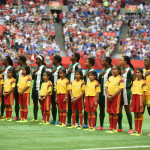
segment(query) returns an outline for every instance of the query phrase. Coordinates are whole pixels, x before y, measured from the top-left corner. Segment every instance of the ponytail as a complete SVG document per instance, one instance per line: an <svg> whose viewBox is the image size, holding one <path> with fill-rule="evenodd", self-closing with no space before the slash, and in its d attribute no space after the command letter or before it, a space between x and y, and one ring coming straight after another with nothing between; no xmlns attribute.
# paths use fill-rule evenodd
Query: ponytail
<svg viewBox="0 0 150 150"><path fill-rule="evenodd" d="M130 61L130 57L128 56L123 56L124 59L130 67L131 68L134 70L134 66L132 65Z"/></svg>

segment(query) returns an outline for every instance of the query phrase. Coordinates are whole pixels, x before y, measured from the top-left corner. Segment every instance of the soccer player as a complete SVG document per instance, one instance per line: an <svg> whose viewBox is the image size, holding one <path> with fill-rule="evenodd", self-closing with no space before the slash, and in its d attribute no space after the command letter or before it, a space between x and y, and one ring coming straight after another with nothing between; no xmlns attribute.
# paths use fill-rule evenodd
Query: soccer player
<svg viewBox="0 0 150 150"><path fill-rule="evenodd" d="M112 73L113 75L109 77L109 78L105 85L105 90L107 97L107 113L109 113L109 118L110 126L108 130L105 132L112 133L117 133L116 126L117 128L118 117L121 101L121 92L123 91L124 85L124 81L122 77L120 76L121 74L121 70L120 66L115 65L112 69Z"/></svg>
<svg viewBox="0 0 150 150"><path fill-rule="evenodd" d="M97 77L97 73L96 71L93 71L89 72L89 80L86 85L85 92L85 101L84 99L85 106L85 110L88 114L88 118L89 128L85 129L86 130L91 131L95 131L95 127L96 117L95 113L98 105L98 97L100 90L100 86L97 80L96 81Z"/></svg>
<svg viewBox="0 0 150 150"><path fill-rule="evenodd" d="M13 65L13 62L11 58L9 57L11 56L6 56L2 58L2 64L5 66L2 66L1 70L0 68L0 72L3 76L4 84L5 82L5 81L8 77L7 78L7 73L8 69L11 69ZM4 101L4 97L2 96L1 111L0 119L4 119L4 112L5 108Z"/></svg>
<svg viewBox="0 0 150 150"><path fill-rule="evenodd" d="M80 54L79 53L75 53L71 56L70 60L72 61L72 64L70 64L68 69L67 76L67 77L70 82L71 83L75 78L75 73L77 70L81 70L82 72L82 70L81 66L79 62L80 58ZM68 125L71 125L71 119L72 111L71 107L72 109L71 104L71 98L69 95L69 101L68 116L67 114L68 118Z"/></svg>
<svg viewBox="0 0 150 150"><path fill-rule="evenodd" d="M46 68L45 66L44 59L42 55L38 55L36 58L36 62L37 66L35 67L34 68L33 74L32 75L32 79L34 80L32 92L32 97L34 106L33 109L34 115L34 119L30 120L32 121L35 122L33 121L38 121L37 117L38 113L38 102L40 99L40 90L41 86L44 81L43 76L44 73Z"/></svg>
<svg viewBox="0 0 150 150"><path fill-rule="evenodd" d="M59 124L59 120L57 123L56 120L57 110L56 106L55 97L56 93L54 92L56 91L55 86L57 81L60 77L59 74L59 70L62 69L63 69L62 63L61 65L62 60L61 56L57 55L56 54L53 58L52 64L53 62L53 67L51 69L51 73L53 76L53 81L54 79L53 83L54 87L53 85L53 90L51 99L52 105L52 112L53 120L49 123L53 124L54 123Z"/></svg>
<svg viewBox="0 0 150 150"><path fill-rule="evenodd" d="M105 104L107 97L105 91L105 85L108 79L112 74L112 64L111 66L112 59L109 57L105 57L103 60L102 64L104 67L104 68L100 74L99 77L99 82L101 86L99 87L101 87L101 91L99 95L99 99L100 115L100 126L96 129L99 130L104 130L103 124L104 126L105 111Z"/></svg>
<svg viewBox="0 0 150 150"><path fill-rule="evenodd" d="M90 71L96 71L93 67L95 63L95 59L93 57L89 57L86 62L85 65L88 69L87 68L86 72L83 77L84 77L85 84L88 83L86 82L90 80L89 79L88 75ZM86 111L84 109L84 121L83 128L88 128L88 125L87 121L88 119L88 115Z"/></svg>
<svg viewBox="0 0 150 150"><path fill-rule="evenodd" d="M43 79L46 81L42 83L40 94L41 106L41 111L43 111L43 119L42 123L38 123L41 124L49 125L50 111L51 102L52 88L52 82L50 81L51 79L51 73L48 71L43 74Z"/></svg>
<svg viewBox="0 0 150 150"><path fill-rule="evenodd" d="M143 70L141 68L137 68L136 71L136 79L133 83L131 90L132 90L132 94L131 107L131 111L134 112L135 129L135 133L131 134L131 135L140 136L142 135L142 122L143 124L142 118L142 114L144 106L144 102L145 92L147 91L146 82L142 79L143 77Z"/></svg>
<svg viewBox="0 0 150 150"><path fill-rule="evenodd" d="M117 130L119 132L123 132L122 125L122 110L123 104L126 112L126 113L129 125L129 132L128 132L129 134L133 133L132 124L132 117L130 108L131 92L131 87L132 83L134 80L135 79L134 74L134 68L130 61L130 58L127 56L123 56L120 60L120 65L122 68L121 72L121 76L123 77L125 84L124 82L124 87L121 97L121 105L120 112L118 116L118 126L119 126Z"/></svg>
<svg viewBox="0 0 150 150"><path fill-rule="evenodd" d="M69 80L65 77L66 75L66 70L64 69L60 69L59 72L60 79L58 79L55 87L56 91L56 103L58 103L59 115L60 120L60 124L56 125L57 126L65 127L66 125L66 119L68 107L68 102L69 98L68 95L69 97L70 84Z"/></svg>
<svg viewBox="0 0 150 150"><path fill-rule="evenodd" d="M22 69L24 65L25 67L26 63L26 57L22 55L20 56L18 56L17 61L18 66L19 65L16 69L16 84L14 92L15 102L15 109L16 117L12 120L19 120L19 96L17 88L17 84L20 77L21 75L22 77Z"/></svg>
<svg viewBox="0 0 150 150"><path fill-rule="evenodd" d="M80 126L76 129L82 129L83 115L82 111L83 107L83 96L85 92L85 83L82 79L82 77L83 75L81 70L77 70L75 73L75 80L72 81L71 86L70 94L71 98L72 110L72 126L67 128L76 128L75 124L76 116L76 111L78 110L80 121Z"/></svg>
<svg viewBox="0 0 150 150"><path fill-rule="evenodd" d="M5 80L4 87L4 98L5 108L6 116L5 120L8 121L12 121L11 117L12 115L12 106L14 103L14 97L15 81L15 70L14 68L10 68L9 70L8 68L7 74L8 78Z"/></svg>
<svg viewBox="0 0 150 150"><path fill-rule="evenodd" d="M17 86L18 86L19 99L19 103L21 106L20 110L21 120L20 120L16 122L24 123L22 122L27 122L28 109L27 106L30 105L30 96L31 82L30 71L30 67L26 65L27 66L24 66L22 71L22 75L19 79Z"/></svg>

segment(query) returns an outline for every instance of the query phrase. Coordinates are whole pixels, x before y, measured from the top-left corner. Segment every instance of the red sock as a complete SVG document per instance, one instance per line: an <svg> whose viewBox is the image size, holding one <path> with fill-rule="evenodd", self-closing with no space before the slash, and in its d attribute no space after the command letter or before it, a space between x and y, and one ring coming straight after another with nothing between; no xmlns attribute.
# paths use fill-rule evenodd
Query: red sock
<svg viewBox="0 0 150 150"><path fill-rule="evenodd" d="M47 112L43 111L43 120L45 123L46 119L46 113Z"/></svg>
<svg viewBox="0 0 150 150"><path fill-rule="evenodd" d="M80 126L82 126L83 118L83 113L81 113L80 115L79 113L80 122Z"/></svg>
<svg viewBox="0 0 150 150"><path fill-rule="evenodd" d="M75 126L76 114L77 113L72 113L72 125Z"/></svg>
<svg viewBox="0 0 150 150"><path fill-rule="evenodd" d="M91 119L92 117L92 126L94 129L95 125L96 118L95 114L92 114Z"/></svg>
<svg viewBox="0 0 150 150"><path fill-rule="evenodd" d="M8 118L8 109L5 105L5 108L6 118Z"/></svg>
<svg viewBox="0 0 150 150"><path fill-rule="evenodd" d="M118 120L118 116L113 116L113 129L116 130Z"/></svg>
<svg viewBox="0 0 150 150"><path fill-rule="evenodd" d="M11 118L12 114L12 107L9 107L9 118Z"/></svg>
<svg viewBox="0 0 150 150"><path fill-rule="evenodd" d="M49 122L50 116L50 112L47 112L47 122Z"/></svg>
<svg viewBox="0 0 150 150"><path fill-rule="evenodd" d="M143 120L142 122L142 117L140 118L138 118L138 122L139 126L138 132L140 132L141 134L142 130L142 124Z"/></svg>
<svg viewBox="0 0 150 150"><path fill-rule="evenodd" d="M66 120L67 112L63 112L63 124L66 124Z"/></svg>
<svg viewBox="0 0 150 150"><path fill-rule="evenodd" d="M110 128L113 129L113 117L110 113L109 116Z"/></svg>
<svg viewBox="0 0 150 150"><path fill-rule="evenodd" d="M24 117L24 112L23 108L20 108L20 114L22 120Z"/></svg>
<svg viewBox="0 0 150 150"><path fill-rule="evenodd" d="M88 114L88 118L89 128L91 128L91 114Z"/></svg>
<svg viewBox="0 0 150 150"><path fill-rule="evenodd" d="M27 120L28 110L28 108L24 108L24 119Z"/></svg>
<svg viewBox="0 0 150 150"><path fill-rule="evenodd" d="M138 118L134 118L135 126L135 132L138 132Z"/></svg>
<svg viewBox="0 0 150 150"><path fill-rule="evenodd" d="M61 123L63 123L63 113L61 112L59 112L60 122Z"/></svg>

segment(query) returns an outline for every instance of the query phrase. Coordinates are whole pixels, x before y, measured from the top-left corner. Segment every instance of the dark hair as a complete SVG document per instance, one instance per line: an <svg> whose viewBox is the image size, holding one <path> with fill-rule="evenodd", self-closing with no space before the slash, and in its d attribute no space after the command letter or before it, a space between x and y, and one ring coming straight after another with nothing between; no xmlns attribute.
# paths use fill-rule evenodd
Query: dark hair
<svg viewBox="0 0 150 150"><path fill-rule="evenodd" d="M8 61L10 66L13 66L13 62L10 56L6 56L6 58Z"/></svg>
<svg viewBox="0 0 150 150"><path fill-rule="evenodd" d="M81 77L81 80L83 78L83 74L82 70L76 70L75 73L79 73Z"/></svg>
<svg viewBox="0 0 150 150"><path fill-rule="evenodd" d="M94 66L95 63L95 59L93 57L89 57L88 60L91 65Z"/></svg>
<svg viewBox="0 0 150 150"><path fill-rule="evenodd" d="M23 66L23 67L26 71L26 75L29 75L30 73L30 67L27 65Z"/></svg>
<svg viewBox="0 0 150 150"><path fill-rule="evenodd" d="M119 75L121 75L121 67L118 65L114 65L117 69L119 71Z"/></svg>
<svg viewBox="0 0 150 150"><path fill-rule="evenodd" d="M18 57L21 58L19 59L23 61L23 63L26 63L26 57L22 55Z"/></svg>
<svg viewBox="0 0 150 150"><path fill-rule="evenodd" d="M97 80L97 73L94 69L92 72L91 70L88 74L88 75L91 74L94 76L95 76L95 80Z"/></svg>
<svg viewBox="0 0 150 150"><path fill-rule="evenodd" d="M49 71L45 71L44 74L45 72L51 82L52 80L52 75Z"/></svg>
<svg viewBox="0 0 150 150"><path fill-rule="evenodd" d="M143 73L143 69L142 68L138 68L137 67L136 72L137 70L141 72L142 75L142 79L144 79Z"/></svg>
<svg viewBox="0 0 150 150"><path fill-rule="evenodd" d="M58 63L61 63L62 59L61 56L57 55L56 56L55 54L54 59L58 61Z"/></svg>
<svg viewBox="0 0 150 150"><path fill-rule="evenodd" d="M43 58L42 59L41 62L42 60L42 65L45 65L46 67L46 62L45 64L43 55L39 55Z"/></svg>
<svg viewBox="0 0 150 150"><path fill-rule="evenodd" d="M112 63L111 65L112 61L111 57L105 57L105 60L110 64L108 65L112 66Z"/></svg>
<svg viewBox="0 0 150 150"><path fill-rule="evenodd" d="M149 55L147 56L145 57L149 59L150 59L150 55Z"/></svg>
<svg viewBox="0 0 150 150"><path fill-rule="evenodd" d="M79 62L80 58L80 54L78 53L74 53L75 57L77 58L77 62Z"/></svg>
<svg viewBox="0 0 150 150"><path fill-rule="evenodd" d="M130 57L128 56L123 56L124 59L130 67L131 68L134 70L134 68L130 61Z"/></svg>
<svg viewBox="0 0 150 150"><path fill-rule="evenodd" d="M65 75L66 73L66 69L62 68L58 71L62 71Z"/></svg>
<svg viewBox="0 0 150 150"><path fill-rule="evenodd" d="M13 78L16 78L16 73L14 68L12 66L9 70L8 68L8 71L12 72L13 76Z"/></svg>

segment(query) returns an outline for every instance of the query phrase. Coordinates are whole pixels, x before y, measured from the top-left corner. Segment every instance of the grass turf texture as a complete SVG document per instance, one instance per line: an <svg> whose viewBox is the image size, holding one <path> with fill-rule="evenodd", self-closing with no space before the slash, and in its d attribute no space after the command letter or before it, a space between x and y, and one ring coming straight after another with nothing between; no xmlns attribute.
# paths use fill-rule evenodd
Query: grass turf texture
<svg viewBox="0 0 150 150"><path fill-rule="evenodd" d="M125 112L123 111L123 126L124 132L122 133L111 134L107 133L104 131L97 131L93 132L81 130L64 128L58 127L53 126L55 125L39 125L39 123L42 119L42 117L40 109L39 110L38 116L39 122L37 122L17 123L16 121L9 122L5 121L0 121L0 150L26 150L30 149L30 150L34 149L39 150L44 150L48 149L53 150L65 150L78 149L99 148L116 147L139 146L143 146L150 145L149 140L150 142L150 137L147 136L148 133L150 133L149 125L150 119L146 110L145 115L143 127L143 135L139 137L129 135L128 132L129 129ZM29 109L28 117L28 121L29 121L34 118L33 117L33 103L31 98ZM106 113L104 126L105 130L109 127L109 125L108 114ZM14 106L13 107L13 111L12 118L16 117L15 116L15 113ZM99 118L97 120L97 128L99 125ZM150 149L150 148L137 148L140 149ZM99 116L99 109L97 109L98 114L98 118ZM134 127L134 119L133 121L133 129ZM52 120L52 116L51 115L50 120ZM133 114L132 115L134 118Z"/></svg>

